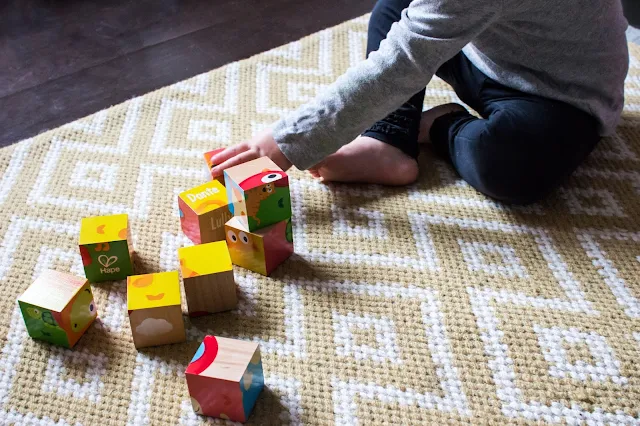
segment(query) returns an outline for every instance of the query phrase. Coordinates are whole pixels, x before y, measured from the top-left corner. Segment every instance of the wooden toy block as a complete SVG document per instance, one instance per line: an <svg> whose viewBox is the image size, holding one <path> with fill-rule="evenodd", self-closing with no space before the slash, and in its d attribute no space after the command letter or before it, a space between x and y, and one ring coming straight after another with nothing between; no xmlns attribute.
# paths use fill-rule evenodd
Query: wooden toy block
<svg viewBox="0 0 640 426"><path fill-rule="evenodd" d="M291 208L288 175L266 156L226 169L224 172L231 213L239 218L244 228L252 231L291 218Z"/></svg>
<svg viewBox="0 0 640 426"><path fill-rule="evenodd" d="M29 334L32 338L41 340L68 348L72 348L88 328L97 316L97 312L91 288L88 279L51 270L45 270L17 300Z"/></svg>
<svg viewBox="0 0 640 426"><path fill-rule="evenodd" d="M215 164L211 161L212 157L223 151L226 148L220 148L215 150L204 153L203 155L205 159L209 172L218 164ZM216 180L220 182L220 183L224 185L224 174L221 175L216 177L211 176L212 180Z"/></svg>
<svg viewBox="0 0 640 426"><path fill-rule="evenodd" d="M267 276L293 253L293 239L291 218L253 232L248 231L242 224L238 217L234 217L225 224L226 238L232 263L250 270Z"/></svg>
<svg viewBox="0 0 640 426"><path fill-rule="evenodd" d="M236 283L234 279L232 265L226 241L220 241L206 244L180 248L178 254L187 301L189 316L197 316L234 309L237 305Z"/></svg>
<svg viewBox="0 0 640 426"><path fill-rule="evenodd" d="M184 322L182 314L179 276L177 271L131 276L127 280L127 307L135 348L141 348L183 342L186 338Z"/></svg>
<svg viewBox="0 0 640 426"><path fill-rule="evenodd" d="M89 281L93 283L105 281L121 280L128 276L133 274L133 247L131 243L130 232L128 224L128 217L125 213L117 215L90 217L82 219L79 240L79 247L86 276Z"/></svg>
<svg viewBox="0 0 640 426"><path fill-rule="evenodd" d="M186 191L179 194L178 199L181 226L184 233L196 244L206 243L224 240L224 223L232 217L228 204L225 187L219 182L214 180Z"/></svg>
<svg viewBox="0 0 640 426"><path fill-rule="evenodd" d="M199 414L241 422L246 422L263 387L264 379L259 346L257 343L212 336L206 336L187 368L185 376L194 411Z"/></svg>

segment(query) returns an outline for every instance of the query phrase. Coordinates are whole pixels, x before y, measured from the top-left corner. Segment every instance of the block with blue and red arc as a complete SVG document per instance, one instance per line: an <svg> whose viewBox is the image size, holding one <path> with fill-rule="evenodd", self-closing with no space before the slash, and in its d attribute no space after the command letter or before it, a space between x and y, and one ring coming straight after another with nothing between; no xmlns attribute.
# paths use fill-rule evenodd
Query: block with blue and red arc
<svg viewBox="0 0 640 426"><path fill-rule="evenodd" d="M206 336L186 370L186 380L194 411L198 414L241 422L246 422L264 385L263 371L259 346L257 343L214 336Z"/></svg>

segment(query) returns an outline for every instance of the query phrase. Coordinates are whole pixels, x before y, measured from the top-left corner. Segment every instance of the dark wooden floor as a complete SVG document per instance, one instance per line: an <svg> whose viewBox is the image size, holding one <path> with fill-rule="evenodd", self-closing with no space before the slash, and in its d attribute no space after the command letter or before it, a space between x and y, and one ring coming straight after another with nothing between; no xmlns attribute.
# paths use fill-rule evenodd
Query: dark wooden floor
<svg viewBox="0 0 640 426"><path fill-rule="evenodd" d="M4 146L121 102L127 99L294 40L345 20L362 15L372 9L373 0L207 0L6 0L0 3L0 146Z"/></svg>

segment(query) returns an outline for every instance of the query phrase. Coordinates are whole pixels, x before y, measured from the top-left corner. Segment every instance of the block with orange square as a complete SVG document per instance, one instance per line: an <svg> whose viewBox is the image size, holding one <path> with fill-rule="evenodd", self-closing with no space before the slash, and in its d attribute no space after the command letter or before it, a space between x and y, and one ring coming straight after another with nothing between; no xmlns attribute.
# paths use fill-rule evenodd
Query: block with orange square
<svg viewBox="0 0 640 426"><path fill-rule="evenodd" d="M182 229L186 236L195 244L200 244L224 240L224 225L232 216L228 205L228 201L225 188L220 182L214 180L190 189L179 194L178 199L180 219Z"/></svg>
<svg viewBox="0 0 640 426"><path fill-rule="evenodd" d="M133 247L131 243L128 215L123 214L82 218L80 231L79 246L86 277L92 283L107 281L121 280L133 274Z"/></svg>
<svg viewBox="0 0 640 426"><path fill-rule="evenodd" d="M257 343L213 336L206 336L187 368L185 374L189 393L194 411L199 414L240 422L246 422L250 415L264 384L264 377L259 346Z"/></svg>
<svg viewBox="0 0 640 426"><path fill-rule="evenodd" d="M179 248L178 254L187 302L189 316L197 316L234 309L237 305L237 293L229 251L225 240L211 243Z"/></svg>
<svg viewBox="0 0 640 426"><path fill-rule="evenodd" d="M130 276L127 281L127 307L135 348L141 348L183 342L186 338L184 322L182 314L179 275L177 271Z"/></svg>
<svg viewBox="0 0 640 426"><path fill-rule="evenodd" d="M218 164L213 163L212 161L212 157L225 150L225 148L220 148L215 150L207 152L206 151L203 155L209 172L210 174L212 169ZM220 183L224 185L224 176L223 174L214 178L212 174L211 176L212 180L216 180L220 182Z"/></svg>

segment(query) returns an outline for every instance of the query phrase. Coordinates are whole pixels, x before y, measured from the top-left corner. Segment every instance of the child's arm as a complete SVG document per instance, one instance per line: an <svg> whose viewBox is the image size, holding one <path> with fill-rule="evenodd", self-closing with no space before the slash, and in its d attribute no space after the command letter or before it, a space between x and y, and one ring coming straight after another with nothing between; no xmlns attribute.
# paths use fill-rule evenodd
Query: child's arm
<svg viewBox="0 0 640 426"><path fill-rule="evenodd" d="M427 85L439 66L459 52L467 43L499 17L504 0L414 0L403 13L400 21L394 24L377 52L371 52L368 59L350 69L317 98L279 121L272 130L261 134L248 141L227 149L212 159L220 165L213 171L219 173L227 167L264 155L269 156L283 168L288 168L292 163L302 170L311 167L352 140L377 120L382 119Z"/></svg>

